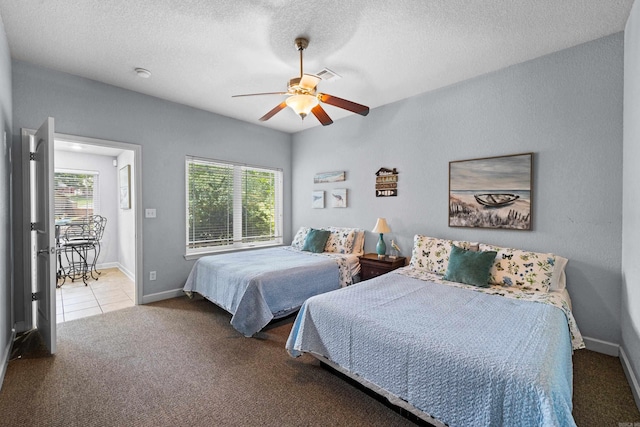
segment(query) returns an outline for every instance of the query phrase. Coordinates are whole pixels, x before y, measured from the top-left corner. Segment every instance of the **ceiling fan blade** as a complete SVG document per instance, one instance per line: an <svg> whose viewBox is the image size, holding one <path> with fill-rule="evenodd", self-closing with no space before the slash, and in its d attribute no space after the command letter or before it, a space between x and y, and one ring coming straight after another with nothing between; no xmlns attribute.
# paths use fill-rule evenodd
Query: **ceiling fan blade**
<svg viewBox="0 0 640 427"><path fill-rule="evenodd" d="M300 80L299 85L299 86L303 88L311 91L315 89L321 79L318 77L314 75L308 74L304 74Z"/></svg>
<svg viewBox="0 0 640 427"><path fill-rule="evenodd" d="M320 101L329 104L358 114L364 116L368 115L369 111L369 107L360 104L327 94L319 93L317 96Z"/></svg>
<svg viewBox="0 0 640 427"><path fill-rule="evenodd" d="M314 115L321 123L324 127L325 126L332 124L333 122L326 112L321 106L320 104L317 104L311 111Z"/></svg>
<svg viewBox="0 0 640 427"><path fill-rule="evenodd" d="M261 121L266 121L272 117L277 113L283 109L287 107L286 101L285 103L284 101L278 105L267 113L262 117L258 120Z"/></svg>
<svg viewBox="0 0 640 427"><path fill-rule="evenodd" d="M245 97L250 96L269 95L284 95L289 93L287 92L269 92L267 93L258 93L248 94L234 95L231 97Z"/></svg>

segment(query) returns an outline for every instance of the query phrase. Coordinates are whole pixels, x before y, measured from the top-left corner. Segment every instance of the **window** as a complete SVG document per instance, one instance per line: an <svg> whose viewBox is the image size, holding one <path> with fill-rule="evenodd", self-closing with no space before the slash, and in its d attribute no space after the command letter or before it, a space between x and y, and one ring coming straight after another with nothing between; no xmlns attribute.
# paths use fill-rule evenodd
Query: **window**
<svg viewBox="0 0 640 427"><path fill-rule="evenodd" d="M187 255L232 249L282 244L282 170L270 169L197 158L188 156L186 160L187 227L186 251Z"/></svg>
<svg viewBox="0 0 640 427"><path fill-rule="evenodd" d="M97 172L89 171L81 171L57 169L54 174L55 221L57 223L80 222L90 216L98 213L99 209L98 178L99 176Z"/></svg>

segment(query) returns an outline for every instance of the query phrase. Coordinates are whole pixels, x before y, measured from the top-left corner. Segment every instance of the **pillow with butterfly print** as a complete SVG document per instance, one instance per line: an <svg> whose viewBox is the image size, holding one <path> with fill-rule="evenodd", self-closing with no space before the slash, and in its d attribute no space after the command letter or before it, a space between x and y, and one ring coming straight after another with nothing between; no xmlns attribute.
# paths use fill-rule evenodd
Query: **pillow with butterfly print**
<svg viewBox="0 0 640 427"><path fill-rule="evenodd" d="M553 288L552 284L559 281L566 264L565 258L559 257L551 253L540 253L496 246L481 243L479 247L480 251L496 251L497 255L490 271L489 283L494 284L530 290L546 292Z"/></svg>
<svg viewBox="0 0 640 427"><path fill-rule="evenodd" d="M457 241L430 237L422 235L415 235L413 248L410 265L415 268L424 269L443 276L447 270L452 247L454 245L467 250L478 251L478 243L462 241Z"/></svg>

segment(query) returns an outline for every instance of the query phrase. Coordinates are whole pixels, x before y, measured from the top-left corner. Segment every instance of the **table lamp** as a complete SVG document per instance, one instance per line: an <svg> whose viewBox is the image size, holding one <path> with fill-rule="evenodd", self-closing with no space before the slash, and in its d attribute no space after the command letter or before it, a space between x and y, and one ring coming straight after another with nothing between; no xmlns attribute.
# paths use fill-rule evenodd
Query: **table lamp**
<svg viewBox="0 0 640 427"><path fill-rule="evenodd" d="M386 245L383 239L383 233L388 233L391 231L387 223L385 218L378 218L374 228L371 232L379 233L379 238L378 242L376 246L376 251L379 258L384 258L386 251Z"/></svg>

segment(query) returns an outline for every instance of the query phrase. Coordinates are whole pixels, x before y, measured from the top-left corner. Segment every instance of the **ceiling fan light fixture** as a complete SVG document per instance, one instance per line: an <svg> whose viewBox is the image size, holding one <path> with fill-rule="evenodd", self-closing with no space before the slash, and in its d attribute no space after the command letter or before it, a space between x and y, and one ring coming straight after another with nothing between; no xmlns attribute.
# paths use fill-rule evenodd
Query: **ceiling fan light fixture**
<svg viewBox="0 0 640 427"><path fill-rule="evenodd" d="M285 102L290 107L303 119L310 113L313 108L319 104L319 102L316 96L305 94L296 94L298 95L293 95L287 98Z"/></svg>

